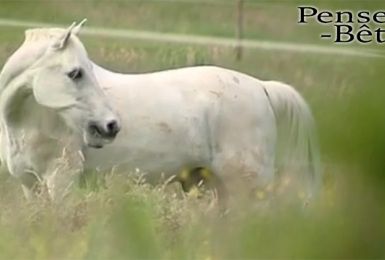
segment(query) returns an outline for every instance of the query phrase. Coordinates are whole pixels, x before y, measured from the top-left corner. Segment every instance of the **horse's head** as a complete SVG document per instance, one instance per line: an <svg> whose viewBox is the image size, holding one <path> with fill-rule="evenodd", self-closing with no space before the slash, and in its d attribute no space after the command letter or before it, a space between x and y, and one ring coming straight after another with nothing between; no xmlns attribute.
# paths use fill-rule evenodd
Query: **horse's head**
<svg viewBox="0 0 385 260"><path fill-rule="evenodd" d="M52 30L48 33L49 42L46 46L45 50L39 58L28 70L30 74L32 93L37 103L52 110L57 112L64 120L69 128L82 135L86 145L96 148L100 148L105 144L112 141L120 130L120 121L117 115L97 81L93 72L92 62L88 58L86 50L76 35L84 21L77 25L73 24L67 30L53 29L41 29L44 30ZM33 38L37 31L32 30L27 33L27 37Z"/></svg>

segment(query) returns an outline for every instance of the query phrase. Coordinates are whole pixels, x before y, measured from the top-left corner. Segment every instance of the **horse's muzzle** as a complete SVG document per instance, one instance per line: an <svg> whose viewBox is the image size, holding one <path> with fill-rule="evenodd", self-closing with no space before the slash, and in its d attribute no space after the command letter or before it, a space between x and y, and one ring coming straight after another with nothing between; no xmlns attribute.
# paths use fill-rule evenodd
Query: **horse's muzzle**
<svg viewBox="0 0 385 260"><path fill-rule="evenodd" d="M99 137L105 139L114 139L120 130L120 124L118 120L112 119L114 120L109 120L105 122L101 123L101 122L92 121L88 123L88 130L91 135L95 137Z"/></svg>

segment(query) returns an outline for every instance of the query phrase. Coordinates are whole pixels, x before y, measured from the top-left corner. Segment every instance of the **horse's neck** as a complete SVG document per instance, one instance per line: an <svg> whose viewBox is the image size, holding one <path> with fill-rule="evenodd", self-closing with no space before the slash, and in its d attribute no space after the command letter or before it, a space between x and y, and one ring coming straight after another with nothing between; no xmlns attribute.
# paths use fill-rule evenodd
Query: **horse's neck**
<svg viewBox="0 0 385 260"><path fill-rule="evenodd" d="M59 116L53 111L38 104L35 100L31 90L27 87L23 81L17 81L10 84L1 94L0 104L1 132L4 141L18 149L23 149L29 145L38 145L38 142L58 142L56 144L68 142L63 138L69 135L69 131Z"/></svg>
<svg viewBox="0 0 385 260"><path fill-rule="evenodd" d="M34 63L43 55L47 48L47 42L41 42L33 44L27 44L24 42L8 59L4 65L0 73L0 91L4 90L5 86L6 86L18 75L23 74L22 72L32 65Z"/></svg>
<svg viewBox="0 0 385 260"><path fill-rule="evenodd" d="M113 72L106 69L94 63L93 62L93 67L94 73L99 82L103 87L105 86L119 84L123 84L121 83L131 79L136 76L133 74L125 74Z"/></svg>
<svg viewBox="0 0 385 260"><path fill-rule="evenodd" d="M71 137L71 132L66 128L64 123L58 115L52 111L37 104L32 94L23 97L16 94L12 97L15 99L9 103L18 101L17 108L8 109L7 115L2 110L1 119L1 158L6 161L10 171L16 173L27 169L42 173L46 171L55 160L63 157L63 153L69 151L73 155L81 149L80 141Z"/></svg>

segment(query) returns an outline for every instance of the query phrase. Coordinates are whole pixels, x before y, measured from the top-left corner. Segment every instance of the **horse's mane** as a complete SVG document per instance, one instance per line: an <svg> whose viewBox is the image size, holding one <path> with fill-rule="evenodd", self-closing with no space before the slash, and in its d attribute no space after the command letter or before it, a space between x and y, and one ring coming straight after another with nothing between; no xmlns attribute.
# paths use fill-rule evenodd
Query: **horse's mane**
<svg viewBox="0 0 385 260"><path fill-rule="evenodd" d="M16 76L36 62L45 52L47 48L54 38L65 32L65 29L59 28L37 28L35 29L29 29L25 31L25 36L24 41L20 47L10 56L4 65L2 70L0 74L0 92L4 89L7 84Z"/></svg>
<svg viewBox="0 0 385 260"><path fill-rule="evenodd" d="M67 30L60 28L36 28L32 29L29 29L25 31L25 35L24 44L34 43L34 42L51 40L55 37L59 36L59 35L64 33Z"/></svg>

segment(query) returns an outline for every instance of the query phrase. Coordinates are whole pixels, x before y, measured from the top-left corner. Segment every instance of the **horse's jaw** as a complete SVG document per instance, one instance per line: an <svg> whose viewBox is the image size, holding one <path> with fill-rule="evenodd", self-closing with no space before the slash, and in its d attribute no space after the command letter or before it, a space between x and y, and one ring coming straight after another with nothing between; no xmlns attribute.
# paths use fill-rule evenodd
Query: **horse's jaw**
<svg viewBox="0 0 385 260"><path fill-rule="evenodd" d="M83 141L86 146L91 148L100 149L104 147L106 145L110 143L115 139L113 138L104 138L95 133L91 133L88 131L83 131Z"/></svg>

